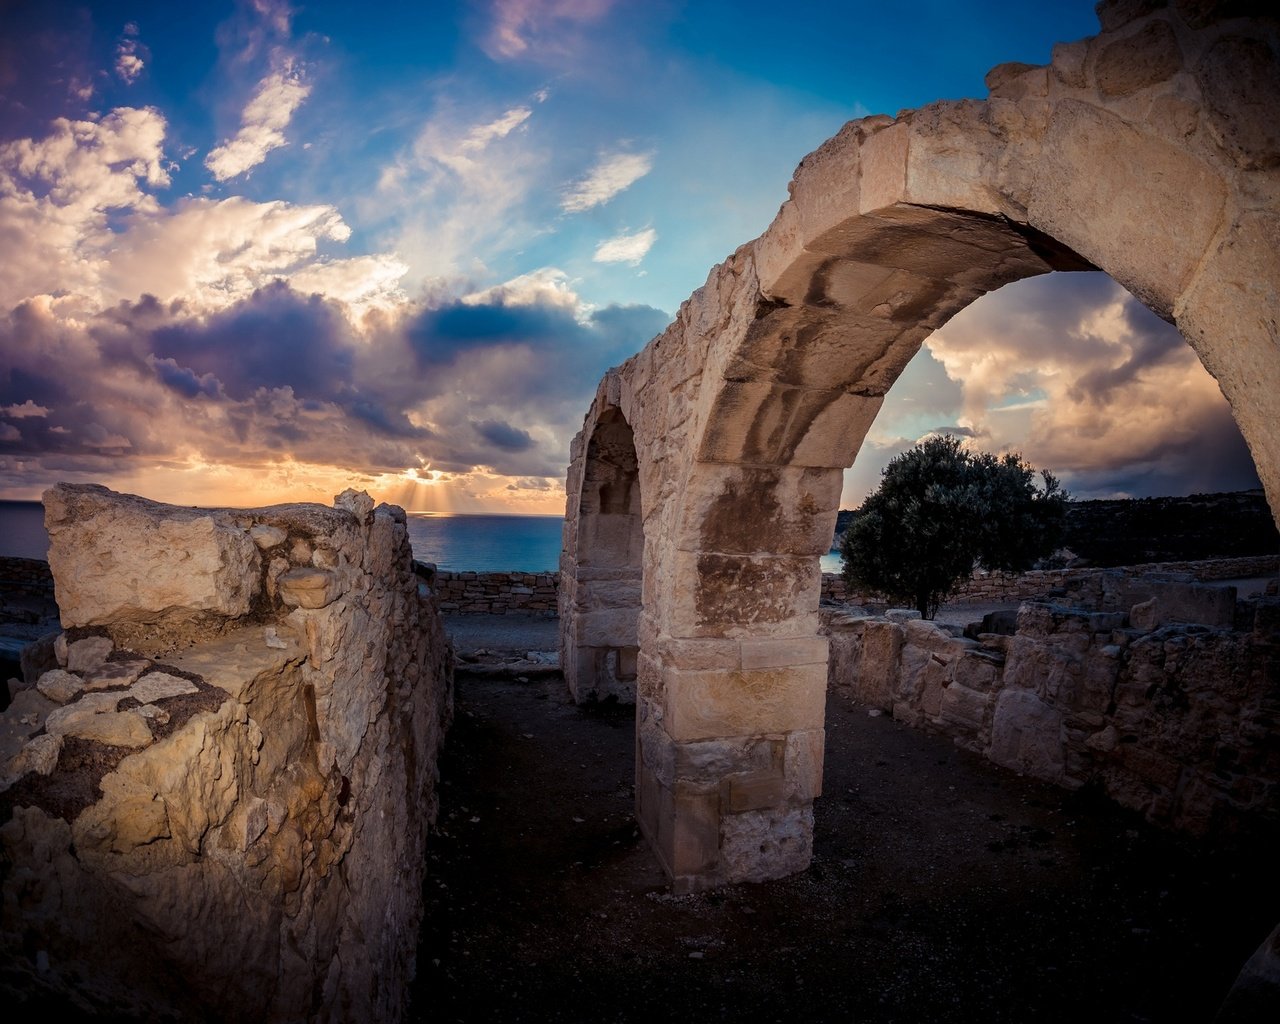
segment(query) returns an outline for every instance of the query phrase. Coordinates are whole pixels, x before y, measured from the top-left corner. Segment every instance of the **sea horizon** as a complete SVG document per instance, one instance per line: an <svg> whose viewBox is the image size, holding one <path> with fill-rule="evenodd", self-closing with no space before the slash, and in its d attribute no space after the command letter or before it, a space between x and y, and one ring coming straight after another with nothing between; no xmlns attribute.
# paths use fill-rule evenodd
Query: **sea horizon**
<svg viewBox="0 0 1280 1024"><path fill-rule="evenodd" d="M415 560L449 571L549 573L559 570L563 516L550 514L503 512L406 511L409 537ZM43 522L43 504L38 500L0 499L0 556L47 560L49 541ZM839 556L834 550L821 558L822 572L840 572Z"/></svg>

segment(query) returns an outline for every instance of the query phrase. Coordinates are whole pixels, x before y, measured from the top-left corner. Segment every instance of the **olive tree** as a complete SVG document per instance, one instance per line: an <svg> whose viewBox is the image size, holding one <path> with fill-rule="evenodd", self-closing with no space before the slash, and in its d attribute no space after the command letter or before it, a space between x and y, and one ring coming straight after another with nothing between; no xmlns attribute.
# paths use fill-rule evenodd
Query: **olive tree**
<svg viewBox="0 0 1280 1024"><path fill-rule="evenodd" d="M976 567L1013 572L1024 571L1055 549L1062 534L1068 496L1048 470L1038 473L1017 454L972 453L963 448L958 437L934 436L893 459L884 471L880 486L858 510L842 541L843 575L852 584L875 590L915 607L928 620L959 583L969 578Z"/></svg>

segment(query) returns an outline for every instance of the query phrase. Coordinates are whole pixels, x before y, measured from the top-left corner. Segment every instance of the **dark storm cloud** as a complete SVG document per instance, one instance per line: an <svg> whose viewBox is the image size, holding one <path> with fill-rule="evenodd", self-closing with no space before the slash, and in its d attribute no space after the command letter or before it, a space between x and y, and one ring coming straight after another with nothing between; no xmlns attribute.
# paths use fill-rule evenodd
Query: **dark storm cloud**
<svg viewBox="0 0 1280 1024"><path fill-rule="evenodd" d="M276 283L213 315L195 317L180 302L167 306L150 297L106 310L83 327L57 317L46 304L25 303L0 320L0 408L32 402L49 410L48 416L19 419L0 433L0 455L39 460L75 457L97 462L99 472L126 468L128 461L145 455L151 462L194 451L206 460L250 466L285 458L365 472L398 472L425 467L458 474L480 468L517 477L559 476L567 460L567 444L603 371L633 353L668 322L665 314L649 307L610 307L579 320L563 304L452 303L443 308L418 311L401 323L388 322L367 337L355 334L339 304Z"/></svg>
<svg viewBox="0 0 1280 1024"><path fill-rule="evenodd" d="M495 446L505 451L514 452L526 451L534 445L534 440L529 433L503 422L491 420L472 424L476 432L483 438Z"/></svg>
<svg viewBox="0 0 1280 1024"><path fill-rule="evenodd" d="M355 346L345 318L336 305L317 296L303 297L280 281L260 289L242 302L203 321L178 323L156 329L150 335L154 356L173 359L198 375L213 374L233 399L244 400L261 387L291 387L297 396L336 400L351 382Z"/></svg>

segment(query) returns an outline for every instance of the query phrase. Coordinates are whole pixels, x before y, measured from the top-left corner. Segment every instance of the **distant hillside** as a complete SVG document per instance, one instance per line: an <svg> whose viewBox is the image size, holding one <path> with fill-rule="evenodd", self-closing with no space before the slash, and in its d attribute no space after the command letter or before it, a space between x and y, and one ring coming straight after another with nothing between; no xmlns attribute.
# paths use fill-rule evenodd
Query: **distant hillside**
<svg viewBox="0 0 1280 1024"><path fill-rule="evenodd" d="M1108 566L1163 561L1191 560L1275 553L1280 551L1280 538L1262 490L1137 499L1078 501L1069 503L1064 547L1095 565ZM838 512L835 546L856 513L848 509Z"/></svg>

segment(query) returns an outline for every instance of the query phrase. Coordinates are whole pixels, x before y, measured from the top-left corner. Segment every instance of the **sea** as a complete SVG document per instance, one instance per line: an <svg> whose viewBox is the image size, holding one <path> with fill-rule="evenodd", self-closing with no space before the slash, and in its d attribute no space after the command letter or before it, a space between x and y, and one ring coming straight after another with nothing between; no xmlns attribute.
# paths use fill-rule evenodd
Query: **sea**
<svg viewBox="0 0 1280 1024"><path fill-rule="evenodd" d="M412 512L408 514L408 529L415 560L435 563L440 569L456 571L497 571L546 572L558 570L563 520L560 516L497 514L452 514ZM0 555L46 559L49 541L43 525L43 506L38 502L0 500ZM824 572L839 572L839 554L834 550L821 560Z"/></svg>

